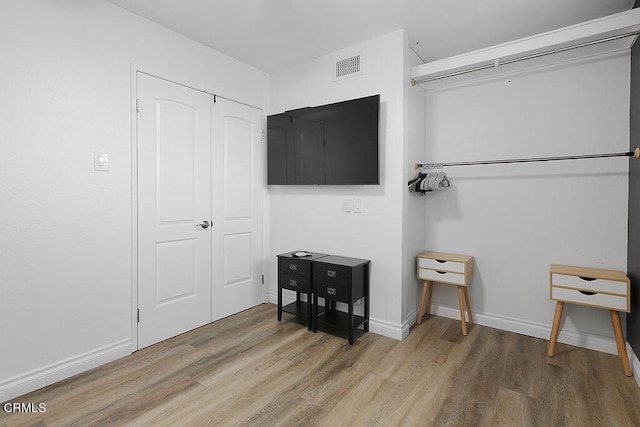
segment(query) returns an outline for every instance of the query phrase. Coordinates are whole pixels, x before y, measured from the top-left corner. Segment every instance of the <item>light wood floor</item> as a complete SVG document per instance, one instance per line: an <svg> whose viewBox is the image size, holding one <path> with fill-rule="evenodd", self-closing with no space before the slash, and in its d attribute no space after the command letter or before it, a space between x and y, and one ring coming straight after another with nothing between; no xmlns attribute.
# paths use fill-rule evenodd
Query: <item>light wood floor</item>
<svg viewBox="0 0 640 427"><path fill-rule="evenodd" d="M633 378L625 377L617 356L559 344L554 358L546 358L547 341L474 325L466 337L461 336L459 321L430 315L401 342L371 333L364 334L350 347L345 340L320 332L315 334L292 321L293 317L284 313L282 322L277 322L275 305L265 304L137 352L130 356L13 400L46 404L46 412L39 414L8 414L0 410L0 425L17 426L89 425L270 426L431 426L563 426L640 426L640 389Z"/></svg>

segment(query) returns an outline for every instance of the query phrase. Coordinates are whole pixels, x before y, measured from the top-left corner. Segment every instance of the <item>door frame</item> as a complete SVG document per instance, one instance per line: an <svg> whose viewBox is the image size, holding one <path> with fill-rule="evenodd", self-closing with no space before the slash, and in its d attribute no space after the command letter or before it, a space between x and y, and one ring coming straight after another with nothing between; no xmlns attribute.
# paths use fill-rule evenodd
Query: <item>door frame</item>
<svg viewBox="0 0 640 427"><path fill-rule="evenodd" d="M137 96L137 74L143 74L198 91L203 92L211 96L223 98L262 111L262 119L261 128L263 149L261 155L263 164L262 173L262 213L262 248L261 261L262 277L265 278L265 253L268 253L268 245L266 240L268 233L266 225L267 221L268 200L266 189L266 151L263 147L266 143L265 134L265 114L262 108L211 93L205 90L197 88L145 71L132 62L130 66L130 107L131 129L131 319L131 353L138 351L138 254L138 170L137 165L138 161ZM267 303L267 285L263 279L262 288L262 301Z"/></svg>

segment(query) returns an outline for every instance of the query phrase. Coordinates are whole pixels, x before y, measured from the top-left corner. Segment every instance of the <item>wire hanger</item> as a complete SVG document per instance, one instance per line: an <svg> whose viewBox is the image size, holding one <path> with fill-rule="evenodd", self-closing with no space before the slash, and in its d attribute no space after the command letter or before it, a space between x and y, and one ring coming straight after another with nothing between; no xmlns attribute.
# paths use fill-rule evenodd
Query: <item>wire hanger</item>
<svg viewBox="0 0 640 427"><path fill-rule="evenodd" d="M409 190L412 191L421 193L423 195L428 192L444 190L445 189L451 187L451 182L447 177L441 164L426 164L420 166L417 176L408 182Z"/></svg>

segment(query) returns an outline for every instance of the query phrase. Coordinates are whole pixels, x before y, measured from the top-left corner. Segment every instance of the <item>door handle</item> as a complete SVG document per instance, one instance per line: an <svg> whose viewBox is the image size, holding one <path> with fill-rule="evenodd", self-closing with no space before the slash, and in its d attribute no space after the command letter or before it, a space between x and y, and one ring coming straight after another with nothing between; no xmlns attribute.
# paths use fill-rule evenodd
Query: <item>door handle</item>
<svg viewBox="0 0 640 427"><path fill-rule="evenodd" d="M204 229L206 229L213 225L207 220L205 220L201 223L196 225L196 227L200 227Z"/></svg>

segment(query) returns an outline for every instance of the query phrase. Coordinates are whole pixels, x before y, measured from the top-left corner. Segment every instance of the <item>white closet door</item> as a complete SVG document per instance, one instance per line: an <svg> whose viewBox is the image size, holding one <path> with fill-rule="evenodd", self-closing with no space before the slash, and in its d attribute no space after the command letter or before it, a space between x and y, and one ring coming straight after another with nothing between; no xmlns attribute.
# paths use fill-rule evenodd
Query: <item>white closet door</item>
<svg viewBox="0 0 640 427"><path fill-rule="evenodd" d="M211 322L211 246L212 230L205 221L211 222L211 95L140 73L136 76L139 102L138 125L138 304L140 319L138 325L138 349Z"/></svg>
<svg viewBox="0 0 640 427"><path fill-rule="evenodd" d="M213 212L214 218L213 241L213 274L212 319L216 320L254 306L263 302L262 266L262 168L261 110L223 99L218 98L213 105L212 124L214 141L213 160Z"/></svg>

